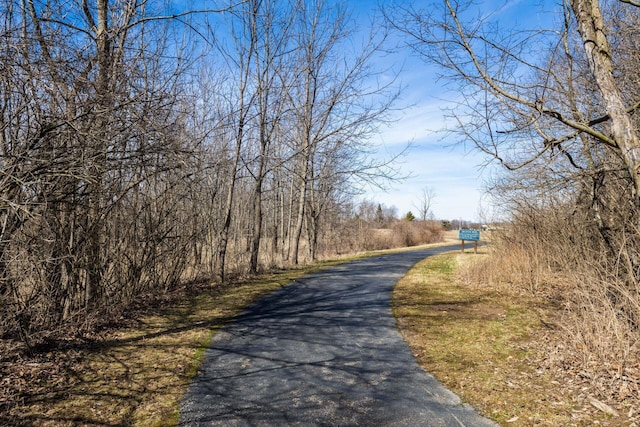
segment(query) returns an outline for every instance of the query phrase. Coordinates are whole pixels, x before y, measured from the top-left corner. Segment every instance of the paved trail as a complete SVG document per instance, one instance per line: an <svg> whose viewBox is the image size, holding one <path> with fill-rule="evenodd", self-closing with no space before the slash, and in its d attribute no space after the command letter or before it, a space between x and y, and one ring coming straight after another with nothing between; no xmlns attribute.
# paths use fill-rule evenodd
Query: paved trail
<svg viewBox="0 0 640 427"><path fill-rule="evenodd" d="M460 399L419 367L397 330L390 306L393 286L416 262L428 256L459 248L455 246L385 255L344 264L307 276L255 303L233 323L217 334L206 354L204 363L181 404L181 426L213 425L230 426L463 426L496 426L480 416L471 407L460 403Z"/></svg>

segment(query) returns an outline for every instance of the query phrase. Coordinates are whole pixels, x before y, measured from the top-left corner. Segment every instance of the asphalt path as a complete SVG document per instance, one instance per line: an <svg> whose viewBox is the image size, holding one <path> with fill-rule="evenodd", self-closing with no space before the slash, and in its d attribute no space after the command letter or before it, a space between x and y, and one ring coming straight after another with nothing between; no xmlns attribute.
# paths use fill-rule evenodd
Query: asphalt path
<svg viewBox="0 0 640 427"><path fill-rule="evenodd" d="M343 264L306 276L254 303L231 324L216 335L206 353L200 370L194 379L181 404L181 425L186 426L443 426L497 426L478 414L418 365L398 331L391 309L391 293L394 285L415 263L429 256L460 248L456 245L437 248L384 255Z"/></svg>

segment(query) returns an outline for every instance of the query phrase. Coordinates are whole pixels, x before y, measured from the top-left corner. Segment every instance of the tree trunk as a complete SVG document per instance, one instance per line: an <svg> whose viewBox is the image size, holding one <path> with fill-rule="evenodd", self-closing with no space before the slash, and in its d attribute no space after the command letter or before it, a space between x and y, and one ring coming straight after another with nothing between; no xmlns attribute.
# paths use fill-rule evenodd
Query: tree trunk
<svg viewBox="0 0 640 427"><path fill-rule="evenodd" d="M319 235L319 216L317 212L309 205L307 215L307 224L308 246L308 250L309 258L311 262L315 262L317 259L318 235Z"/></svg>
<svg viewBox="0 0 640 427"><path fill-rule="evenodd" d="M258 269L258 265L260 246L260 242L262 231L263 214L262 209L262 201L263 167L263 157L261 156L257 180L255 185L253 202L254 206L254 212L252 236L251 251L249 270L250 273L255 274Z"/></svg>
<svg viewBox="0 0 640 427"><path fill-rule="evenodd" d="M220 234L220 238L218 256L218 267L217 278L220 283L223 283L225 278L225 269L226 255L228 247L229 236L234 198L234 192L237 179L237 171L240 159L243 134L244 122L241 118L236 139L236 147L234 155L234 159L228 185L223 225Z"/></svg>
<svg viewBox="0 0 640 427"><path fill-rule="evenodd" d="M578 24L578 30L582 38L587 59L605 104L606 111L611 120L611 131L621 153L631 178L634 184L635 198L636 204L640 205L640 140L625 106L621 92L614 75L614 68L610 46L606 35L604 18L598 0L572 0L571 5Z"/></svg>
<svg viewBox="0 0 640 427"><path fill-rule="evenodd" d="M299 250L300 242L304 220L304 215L306 202L307 186L307 182L306 178L308 171L308 161L305 157L305 165L302 176L298 202L296 223L292 238L293 238L291 252L291 262L297 265L299 262Z"/></svg>

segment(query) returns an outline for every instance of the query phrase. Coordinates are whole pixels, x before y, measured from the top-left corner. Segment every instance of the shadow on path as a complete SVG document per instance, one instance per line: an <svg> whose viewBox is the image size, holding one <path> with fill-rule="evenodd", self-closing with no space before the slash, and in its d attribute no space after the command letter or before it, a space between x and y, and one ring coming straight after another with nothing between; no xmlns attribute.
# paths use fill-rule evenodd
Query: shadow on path
<svg viewBox="0 0 640 427"><path fill-rule="evenodd" d="M386 255L344 264L307 276L255 303L215 337L205 356L204 363L181 404L181 426L205 425L270 426L276 425L429 426L496 426L483 418L419 367L397 330L391 310L391 292L395 283L410 267L423 258L460 247L455 246Z"/></svg>

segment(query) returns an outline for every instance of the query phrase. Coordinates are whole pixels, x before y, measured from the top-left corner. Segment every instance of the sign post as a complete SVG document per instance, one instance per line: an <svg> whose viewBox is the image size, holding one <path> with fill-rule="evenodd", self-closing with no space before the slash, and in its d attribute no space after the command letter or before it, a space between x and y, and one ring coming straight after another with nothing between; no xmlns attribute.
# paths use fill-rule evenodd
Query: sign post
<svg viewBox="0 0 640 427"><path fill-rule="evenodd" d="M460 229L459 232L459 240L461 240L461 251L464 252L464 244L465 240L474 242L474 253L478 254L477 253L477 245L480 238L480 230Z"/></svg>

